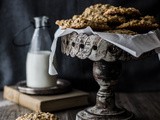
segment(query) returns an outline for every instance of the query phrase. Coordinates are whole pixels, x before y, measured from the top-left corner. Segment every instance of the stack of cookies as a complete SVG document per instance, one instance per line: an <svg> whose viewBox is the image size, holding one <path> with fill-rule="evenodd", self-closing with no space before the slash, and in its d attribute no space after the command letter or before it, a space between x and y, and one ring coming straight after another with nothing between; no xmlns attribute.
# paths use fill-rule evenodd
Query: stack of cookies
<svg viewBox="0 0 160 120"><path fill-rule="evenodd" d="M85 9L83 13L80 15L74 15L71 19L63 20L57 20L56 23L58 25L63 29L70 28L78 29L85 28L88 26L90 26L93 30L98 31L106 31L115 33L128 34L135 35L133 34L141 33L145 33L151 30L155 30L155 29L159 28L159 24L158 24L153 16L148 16L150 15L144 16L142 16L142 15L138 9L131 7L127 8L123 7L117 7L107 4L95 4Z"/></svg>

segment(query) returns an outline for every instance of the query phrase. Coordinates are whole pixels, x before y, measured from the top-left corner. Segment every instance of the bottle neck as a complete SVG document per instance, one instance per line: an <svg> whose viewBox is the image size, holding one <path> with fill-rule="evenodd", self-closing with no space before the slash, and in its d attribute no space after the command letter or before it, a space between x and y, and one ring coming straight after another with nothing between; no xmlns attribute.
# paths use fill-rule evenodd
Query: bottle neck
<svg viewBox="0 0 160 120"><path fill-rule="evenodd" d="M46 27L37 27L37 29L36 27L32 38L29 52L46 51L50 51L52 42L51 38L49 34L48 28Z"/></svg>
<svg viewBox="0 0 160 120"><path fill-rule="evenodd" d="M48 17L44 16L40 17L36 17L34 18L35 22L35 28L44 27L48 27Z"/></svg>

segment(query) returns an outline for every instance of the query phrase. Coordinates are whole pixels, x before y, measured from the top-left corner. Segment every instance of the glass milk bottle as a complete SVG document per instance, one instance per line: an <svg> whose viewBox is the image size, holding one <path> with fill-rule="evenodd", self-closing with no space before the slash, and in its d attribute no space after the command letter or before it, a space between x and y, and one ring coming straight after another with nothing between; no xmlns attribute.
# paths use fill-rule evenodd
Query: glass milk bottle
<svg viewBox="0 0 160 120"><path fill-rule="evenodd" d="M45 16L41 17L36 17L34 18L35 22L35 30L32 38L31 45L29 51L27 55L26 65L26 69L27 85L29 87L37 88L41 88L52 87L56 85L56 78L53 76L49 75L48 71L49 67L49 60L50 50L52 42L49 34L47 26L48 26L48 18Z"/></svg>

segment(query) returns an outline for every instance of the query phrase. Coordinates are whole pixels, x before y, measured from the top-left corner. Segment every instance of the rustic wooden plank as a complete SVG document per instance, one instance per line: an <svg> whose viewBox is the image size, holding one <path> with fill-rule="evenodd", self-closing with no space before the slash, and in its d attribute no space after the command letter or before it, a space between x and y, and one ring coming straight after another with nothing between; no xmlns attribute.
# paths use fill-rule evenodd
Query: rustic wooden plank
<svg viewBox="0 0 160 120"><path fill-rule="evenodd" d="M16 117L17 119L17 117L26 113L32 112L31 111L23 107L19 106L15 104L12 105L4 107L0 107L0 120L15 120Z"/></svg>
<svg viewBox="0 0 160 120"><path fill-rule="evenodd" d="M128 110L133 112L135 114L136 118L136 120L160 120L160 92L153 93L149 92L147 93L117 93L116 96L116 103L119 104ZM0 120L15 120L18 116L23 115L23 114L32 112L32 111L26 108L20 106L16 104L3 99L2 95L3 95L1 91L0 94ZM75 120L76 113L81 110L85 108L86 107L81 107L77 108L74 108L61 111L53 112L62 120ZM91 102L95 102L95 94L92 93L92 97L90 97ZM92 98L93 96L93 100Z"/></svg>
<svg viewBox="0 0 160 120"><path fill-rule="evenodd" d="M132 111L135 115L136 119L141 120L160 120L160 113L159 115L160 107L160 96L157 95L160 93L144 93L124 94L122 93L117 96L119 96L119 100L118 103L119 103L124 107L130 111Z"/></svg>

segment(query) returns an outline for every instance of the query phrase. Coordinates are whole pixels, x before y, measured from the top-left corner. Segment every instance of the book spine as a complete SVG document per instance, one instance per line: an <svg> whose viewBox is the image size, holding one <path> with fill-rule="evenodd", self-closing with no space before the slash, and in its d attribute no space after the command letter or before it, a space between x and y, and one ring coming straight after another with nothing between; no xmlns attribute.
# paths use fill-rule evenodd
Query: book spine
<svg viewBox="0 0 160 120"><path fill-rule="evenodd" d="M72 108L80 106L88 105L88 97L87 95L85 96L78 96L70 98L65 98L57 100L49 101L45 101L41 102L41 106L40 109L45 112L57 111L59 110Z"/></svg>
<svg viewBox="0 0 160 120"><path fill-rule="evenodd" d="M30 109L34 111L41 111L40 108L40 101L36 100L29 96L19 92L19 91L16 90L10 87L5 86L4 89L3 97L8 100L14 102L15 102L15 103Z"/></svg>

